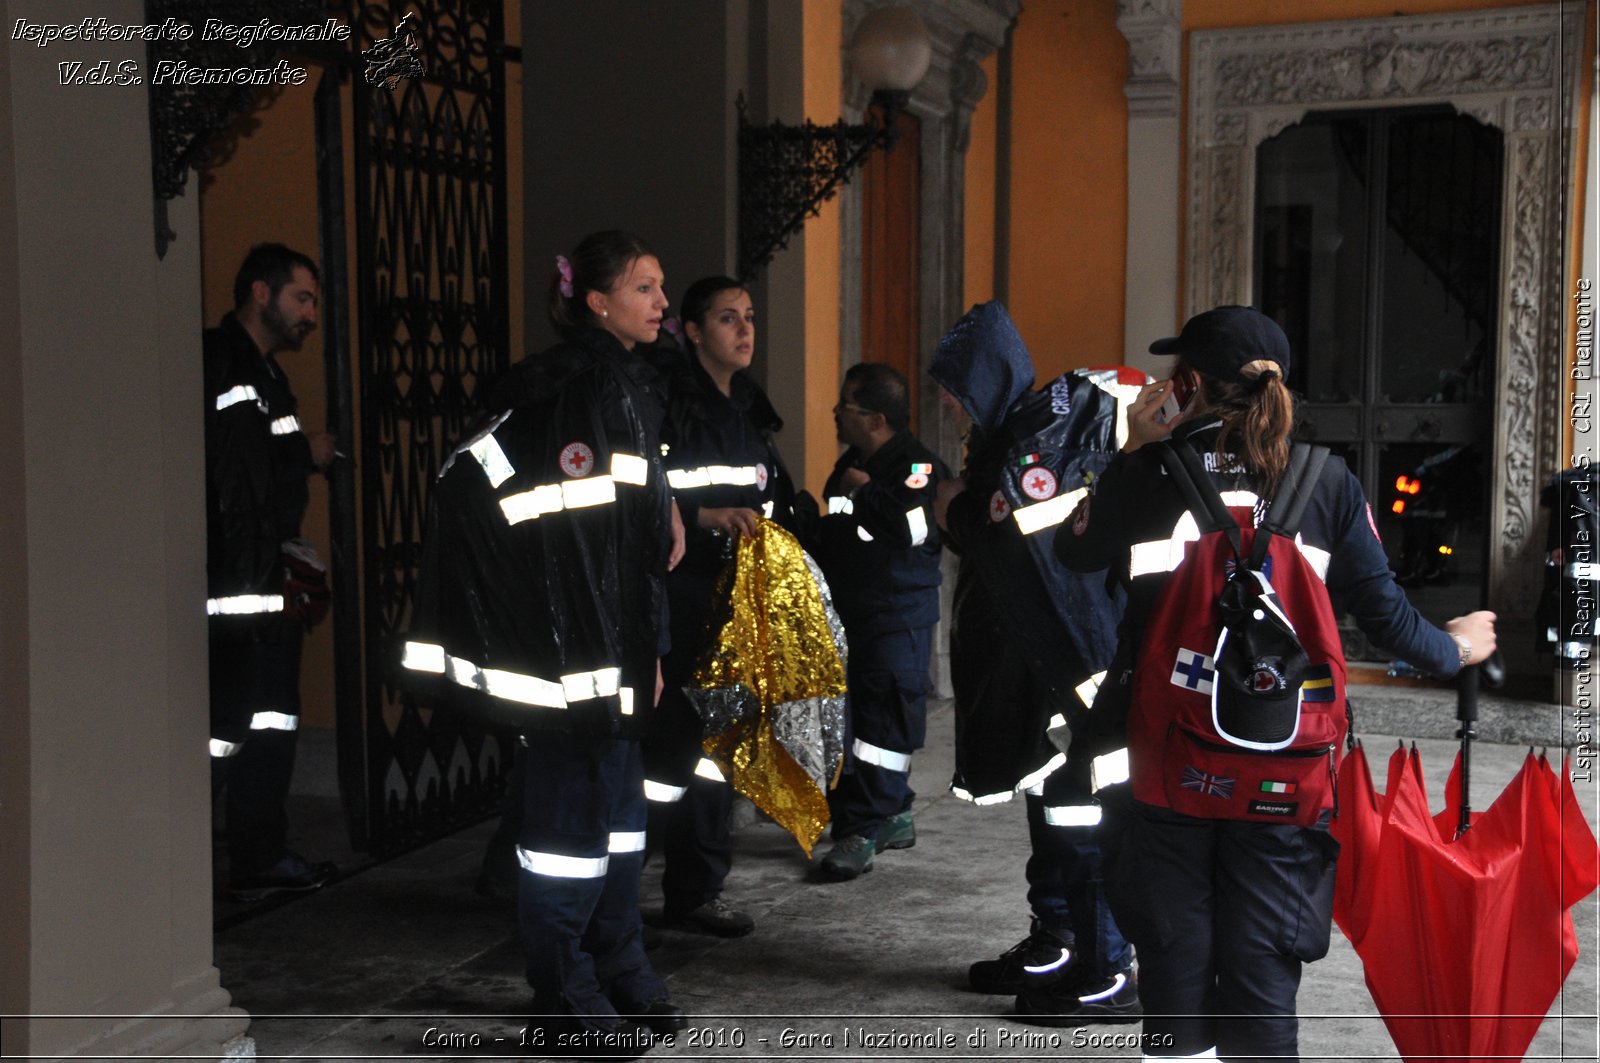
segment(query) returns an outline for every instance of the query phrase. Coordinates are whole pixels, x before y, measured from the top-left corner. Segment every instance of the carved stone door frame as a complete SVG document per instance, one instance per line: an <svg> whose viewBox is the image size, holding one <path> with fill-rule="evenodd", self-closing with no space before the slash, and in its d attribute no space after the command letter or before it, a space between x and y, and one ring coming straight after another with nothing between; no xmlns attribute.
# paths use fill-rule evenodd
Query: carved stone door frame
<svg viewBox="0 0 1600 1063"><path fill-rule="evenodd" d="M1495 608L1518 618L1532 614L1542 557L1535 536L1537 486L1560 466L1563 331L1566 323L1563 280L1571 216L1564 192L1572 178L1572 162L1566 146L1572 142L1583 12L1552 4L1513 9L1194 32L1190 42L1186 313L1216 305L1251 302L1256 147L1313 111L1446 103L1505 133L1501 275L1488 591Z"/></svg>

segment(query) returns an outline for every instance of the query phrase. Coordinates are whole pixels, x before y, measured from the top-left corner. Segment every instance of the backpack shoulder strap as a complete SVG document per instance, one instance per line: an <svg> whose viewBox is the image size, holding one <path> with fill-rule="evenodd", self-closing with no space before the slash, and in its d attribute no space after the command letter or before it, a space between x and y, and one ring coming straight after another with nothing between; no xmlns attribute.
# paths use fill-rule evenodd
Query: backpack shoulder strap
<svg viewBox="0 0 1600 1063"><path fill-rule="evenodd" d="M1289 465L1254 540L1249 564L1252 570L1258 570L1264 561L1272 535L1278 535L1292 539L1298 532L1307 505L1312 495L1329 454L1327 447L1296 442L1291 449Z"/></svg>
<svg viewBox="0 0 1600 1063"><path fill-rule="evenodd" d="M1242 551L1242 542L1239 526L1206 473L1193 447L1185 440L1169 440L1160 443L1158 453L1167 471L1179 489L1188 510L1195 518L1203 532L1221 531L1228 535L1236 556Z"/></svg>

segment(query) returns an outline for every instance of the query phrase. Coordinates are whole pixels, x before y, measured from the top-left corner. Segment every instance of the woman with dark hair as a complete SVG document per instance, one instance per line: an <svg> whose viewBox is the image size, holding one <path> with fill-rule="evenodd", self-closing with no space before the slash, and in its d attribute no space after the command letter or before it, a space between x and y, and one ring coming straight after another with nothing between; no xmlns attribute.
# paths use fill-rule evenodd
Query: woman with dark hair
<svg viewBox="0 0 1600 1063"><path fill-rule="evenodd" d="M1058 558L1077 570L1111 569L1129 591L1116 659L1089 716L1104 730L1073 734L1071 756L1095 758L1096 770L1120 762L1129 781L1107 786L1098 772L1106 893L1118 925L1136 949L1146 1057L1296 1058L1298 1050L1295 1002L1303 965L1328 951L1337 843L1329 835L1331 775L1342 734L1302 764L1305 783L1251 782L1246 772L1288 772L1284 756L1240 755L1231 746L1202 744L1178 724L1174 705L1200 683L1222 685L1222 645L1176 650L1156 643L1175 612L1162 590L1183 587L1190 558L1202 558L1197 521L1165 459L1186 461L1176 448L1191 448L1194 468L1222 492L1244 535L1262 536L1263 511L1289 478L1294 405L1285 383L1289 362L1288 341L1276 323L1253 308L1226 305L1190 318L1180 335L1151 344L1151 352L1179 356L1171 379L1146 386L1128 417L1128 443L1054 538ZM1396 585L1360 484L1341 460L1329 456L1313 482L1297 535L1274 539L1260 577L1278 588L1303 589L1351 615L1370 640L1440 677L1484 660L1495 650L1494 614L1476 611L1436 627L1421 616ZM1297 632L1320 675L1288 699L1294 713L1333 701L1343 719L1343 663L1330 613L1325 624L1296 620ZM1281 658L1260 658L1254 679L1282 681ZM1241 766L1212 774L1202 769L1219 763Z"/></svg>
<svg viewBox="0 0 1600 1063"><path fill-rule="evenodd" d="M662 352L656 363L667 380L667 414L662 431L668 480L686 528L686 557L667 579L673 650L663 659L664 691L644 742L645 790L651 806L650 848L664 854L662 924L731 937L751 932L754 920L722 897L723 884L731 866L729 822L733 790L702 751L703 723L683 691L711 639L712 598L737 536L754 533L758 516L789 524L793 487L773 440L783 423L749 372L755 346L755 314L749 291L733 278L714 276L698 280L686 290L680 307L687 352Z"/></svg>
<svg viewBox="0 0 1600 1063"><path fill-rule="evenodd" d="M638 740L660 692L665 576L683 549L661 459L654 375L639 352L656 342L667 304L659 260L638 238L617 231L586 236L569 257L558 256L550 290L549 316L561 339L556 345L518 364L489 388L484 417L447 461L436 483L416 613L403 664L416 677L431 677L460 709L521 733L521 819L517 845L519 922L537 1018L526 1042L534 1052L579 1048L582 1054L638 1054L652 1037L686 1025L644 954L637 906L647 818Z"/></svg>

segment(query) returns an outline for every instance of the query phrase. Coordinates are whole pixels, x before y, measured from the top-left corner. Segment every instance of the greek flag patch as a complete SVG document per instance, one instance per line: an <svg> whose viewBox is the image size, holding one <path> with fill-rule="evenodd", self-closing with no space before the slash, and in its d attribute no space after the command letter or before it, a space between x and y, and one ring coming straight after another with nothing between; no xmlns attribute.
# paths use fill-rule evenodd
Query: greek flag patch
<svg viewBox="0 0 1600 1063"><path fill-rule="evenodd" d="M1214 673L1214 660L1210 656L1180 647L1177 652L1176 660L1171 678L1172 685L1207 695L1212 694Z"/></svg>

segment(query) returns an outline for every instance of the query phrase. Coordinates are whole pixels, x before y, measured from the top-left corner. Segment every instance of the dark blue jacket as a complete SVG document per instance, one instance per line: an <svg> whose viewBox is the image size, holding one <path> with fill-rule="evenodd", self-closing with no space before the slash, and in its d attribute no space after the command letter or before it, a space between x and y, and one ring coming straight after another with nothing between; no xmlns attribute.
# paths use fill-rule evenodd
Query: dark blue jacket
<svg viewBox="0 0 1600 1063"><path fill-rule="evenodd" d="M564 342L515 366L489 390L484 415L444 465L433 487L414 612L401 663L408 680L462 710L520 731L554 730L604 737L637 735L652 704L664 598L662 587L669 548L669 497L656 426L661 417L643 362L604 331L585 327L564 333Z"/></svg>
<svg viewBox="0 0 1600 1063"><path fill-rule="evenodd" d="M205 330L204 343L208 596L213 603L212 633L228 639L250 640L282 617L282 604L228 611L225 603L282 595L281 543L297 536L309 496L307 477L315 470L308 441L296 416L297 404L282 370L270 354L264 355L231 312L216 329Z"/></svg>
<svg viewBox="0 0 1600 1063"><path fill-rule="evenodd" d="M746 372L735 373L728 397L723 395L692 352L661 348L653 359L665 385L665 417L661 430L666 476L685 526L686 554L667 579L673 645L681 652L697 656L705 645L714 592L734 546L729 537L699 528L698 515L700 508L745 507L790 528L793 483L779 456L774 437L783 424L764 392Z"/></svg>
<svg viewBox="0 0 1600 1063"><path fill-rule="evenodd" d="M825 514L820 521L815 553L829 583L838 610L851 639L933 626L939 618L940 555L941 539L931 510L937 483L950 474L946 465L907 430L896 434L867 459L853 446L840 457L824 489ZM843 473L856 466L871 476L870 482L848 492L840 485Z"/></svg>
<svg viewBox="0 0 1600 1063"><path fill-rule="evenodd" d="M1063 564L1081 570L1110 569L1113 577L1127 588L1128 603L1119 637L1117 661L1101 696L1115 698L1115 689L1125 686L1157 597L1171 572L1161 560L1173 558L1185 509L1178 488L1170 481L1153 446L1119 456L1101 475L1075 515L1056 532L1054 547ZM1348 612L1373 643L1398 655L1423 670L1445 678L1459 671L1459 648L1450 636L1421 616L1395 582L1361 485L1340 458L1329 456L1304 515L1299 536L1303 553L1322 575L1336 612ZM1213 454L1220 420L1203 417L1174 431L1175 439L1188 439L1204 459L1220 491L1249 489L1243 474L1231 460Z"/></svg>

